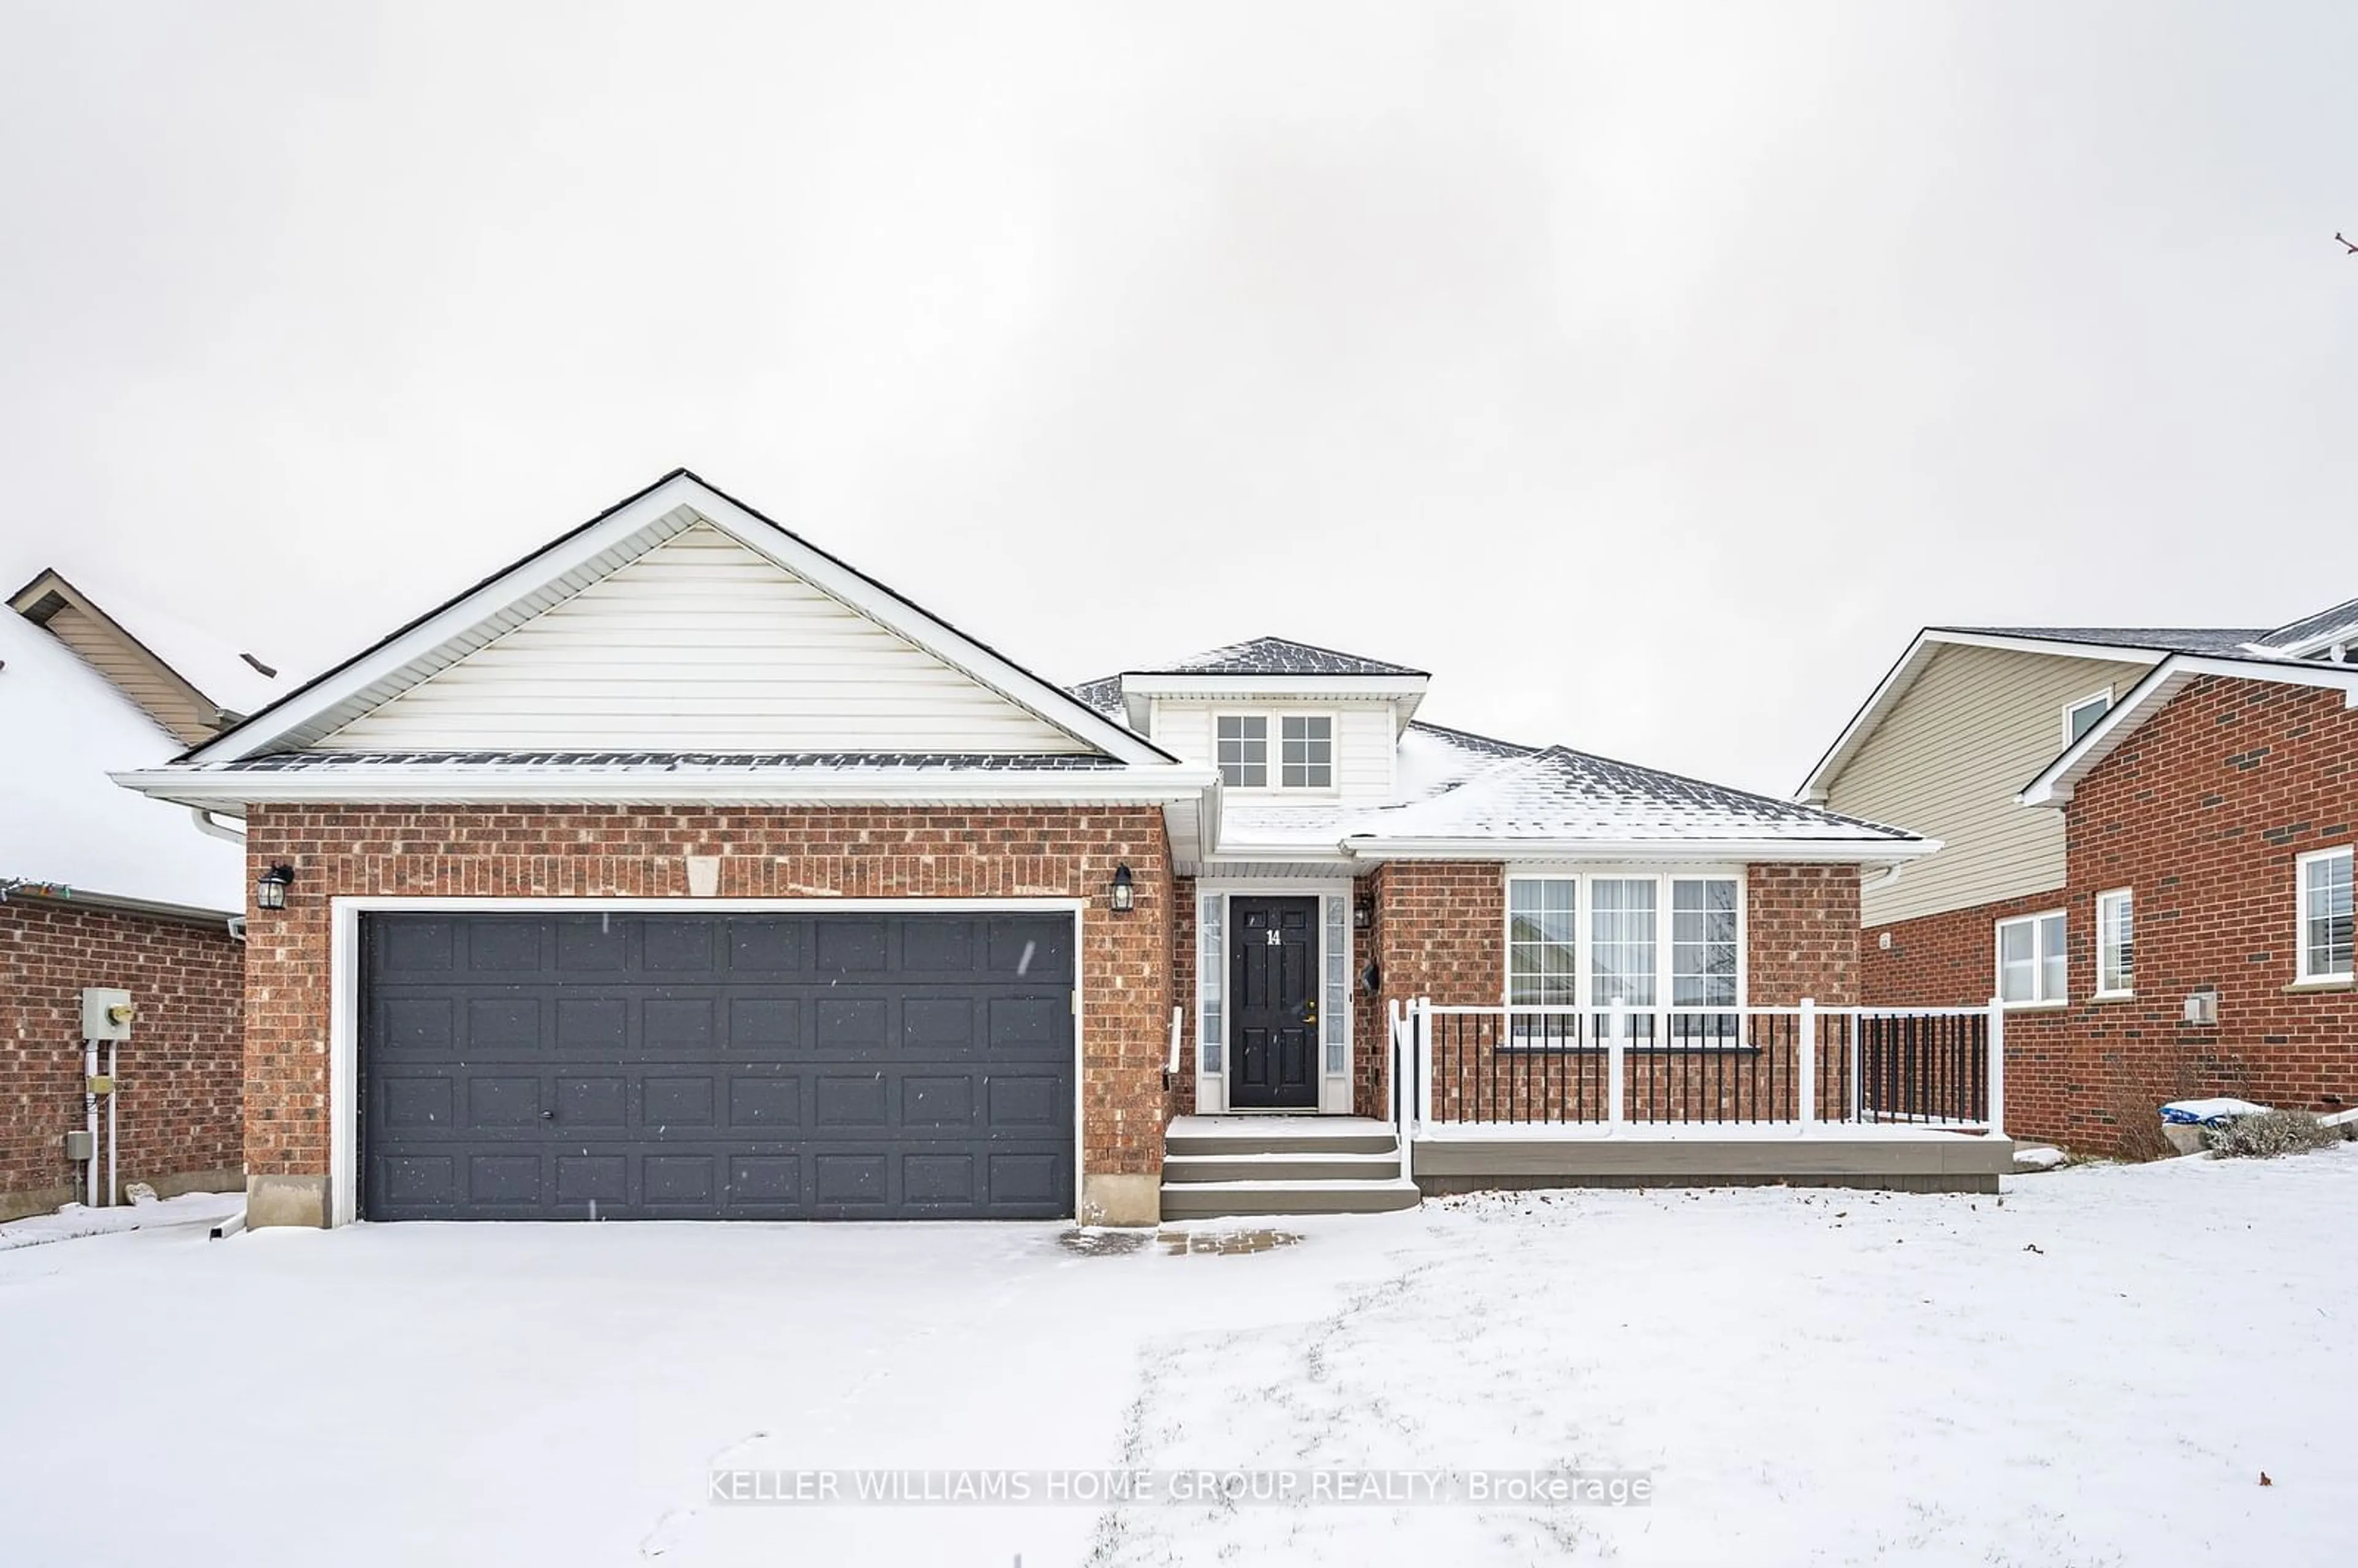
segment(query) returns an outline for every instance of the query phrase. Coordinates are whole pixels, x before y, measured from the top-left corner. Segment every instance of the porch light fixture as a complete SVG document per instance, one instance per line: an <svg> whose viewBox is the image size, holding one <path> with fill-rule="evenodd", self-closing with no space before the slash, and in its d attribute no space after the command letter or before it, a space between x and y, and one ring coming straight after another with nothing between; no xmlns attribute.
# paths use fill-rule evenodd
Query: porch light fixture
<svg viewBox="0 0 2358 1568"><path fill-rule="evenodd" d="M280 911L286 908L287 890L295 879L294 868L285 863L277 863L269 868L255 882L255 897L257 908L267 911Z"/></svg>
<svg viewBox="0 0 2358 1568"><path fill-rule="evenodd" d="M1109 897L1110 909L1115 913L1129 913L1134 908L1134 876L1127 862L1119 865L1112 880Z"/></svg>

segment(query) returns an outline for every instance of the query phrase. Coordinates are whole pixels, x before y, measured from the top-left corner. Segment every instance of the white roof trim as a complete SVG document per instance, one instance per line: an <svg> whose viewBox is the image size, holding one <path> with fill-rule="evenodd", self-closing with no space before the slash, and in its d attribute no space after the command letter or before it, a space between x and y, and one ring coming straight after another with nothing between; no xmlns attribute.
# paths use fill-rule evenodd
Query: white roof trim
<svg viewBox="0 0 2358 1568"><path fill-rule="evenodd" d="M1920 632L1805 779L1794 799L1806 804L1823 805L1833 783L1916 679L1934 653L1944 644L2153 665L2169 656L2159 650L2125 645L2071 642L1941 629L1929 627Z"/></svg>
<svg viewBox="0 0 2358 1568"><path fill-rule="evenodd" d="M2098 722L2045 768L2017 797L2021 805L2059 808L2071 798L2075 784L2196 677L2211 676L2343 691L2346 708L2358 709L2358 666L2282 662L2273 659L2241 659L2196 654L2174 654L2162 661Z"/></svg>
<svg viewBox="0 0 2358 1568"><path fill-rule="evenodd" d="M1420 696L1429 688L1429 677L1400 676L1221 673L1162 675L1125 673L1120 676L1124 695L1163 697L1275 696L1297 693L1320 697L1353 697L1379 699Z"/></svg>
<svg viewBox="0 0 2358 1568"><path fill-rule="evenodd" d="M996 804L1172 804L1197 802L1218 783L1215 770L1175 765L1153 770L1049 771L1029 773L999 769L676 769L603 772L480 764L343 767L309 772L211 770L185 765L111 773L116 784L159 799L234 814L249 804L470 804L476 803L697 805Z"/></svg>
<svg viewBox="0 0 2358 1568"><path fill-rule="evenodd" d="M1552 839L1484 838L1411 840L1346 839L1342 847L1362 864L1398 860L1450 860L1477 861L1575 860L1650 860L1699 862L1888 864L1913 860L1939 850L1940 840L1877 841L1855 839Z"/></svg>
<svg viewBox="0 0 2358 1568"><path fill-rule="evenodd" d="M234 760L308 744L474 650L507 627L491 623L534 595L552 595L551 604L579 589L563 579L585 570L596 580L699 518L875 622L932 654L1076 741L1125 762L1145 767L1176 766L1176 759L1054 686L1029 673L898 595L688 473L678 470L195 750L186 760L194 762Z"/></svg>

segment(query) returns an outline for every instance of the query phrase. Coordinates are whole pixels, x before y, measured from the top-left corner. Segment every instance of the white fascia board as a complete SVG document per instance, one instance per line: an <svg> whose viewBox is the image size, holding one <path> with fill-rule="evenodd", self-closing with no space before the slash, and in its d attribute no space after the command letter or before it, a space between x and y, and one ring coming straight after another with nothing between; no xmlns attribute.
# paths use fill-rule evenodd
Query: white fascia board
<svg viewBox="0 0 2358 1568"><path fill-rule="evenodd" d="M2139 726L2172 700L2194 678L2208 676L2342 691L2345 708L2358 710L2358 666L2238 659L2179 654L2161 662L2122 699L2027 785L2016 797L2020 805L2060 808L2071 798L2076 784L2129 738Z"/></svg>
<svg viewBox="0 0 2358 1568"><path fill-rule="evenodd" d="M143 795L191 806L233 812L249 804L607 804L762 806L884 804L1168 805L1199 800L1217 781L1213 770L1174 766L1098 773L1053 771L1029 774L990 770L833 770L795 774L749 770L596 773L481 766L452 768L336 768L309 772L207 771L187 766L113 773L114 783Z"/></svg>
<svg viewBox="0 0 2358 1568"><path fill-rule="evenodd" d="M1121 677L1125 697L1219 697L1395 699L1421 697L1430 686L1427 676L1208 674L1158 675L1125 673Z"/></svg>
<svg viewBox="0 0 2358 1568"><path fill-rule="evenodd" d="M1823 805L1828 797L1831 784L1911 686L1933 654L1943 645L1962 645L2063 657L2099 658L2113 662L2155 665L2167 656L2158 650L1927 628L1919 633L1806 778L1794 798L1803 804Z"/></svg>
<svg viewBox="0 0 2358 1568"><path fill-rule="evenodd" d="M189 753L190 762L237 760L265 752L382 681L388 680L519 602L655 527L683 505L741 544L895 633L907 639L1074 738L1123 762L1150 766L1176 760L1141 737L1089 708L1076 697L1031 675L917 607L685 472L667 478L584 528L540 550L443 608Z"/></svg>
<svg viewBox="0 0 2358 1568"><path fill-rule="evenodd" d="M1887 864L1913 860L1939 850L1941 842L1931 838L1881 843L1843 839L1552 840L1482 838L1404 840L1345 839L1343 848L1363 864L1392 860L1454 860L1484 861L1573 860Z"/></svg>

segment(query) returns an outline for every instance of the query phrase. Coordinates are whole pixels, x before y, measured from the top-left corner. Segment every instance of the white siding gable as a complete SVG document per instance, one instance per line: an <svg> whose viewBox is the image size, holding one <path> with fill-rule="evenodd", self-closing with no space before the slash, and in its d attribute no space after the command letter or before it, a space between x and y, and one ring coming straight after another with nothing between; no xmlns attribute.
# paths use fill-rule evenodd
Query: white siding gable
<svg viewBox="0 0 2358 1568"><path fill-rule="evenodd" d="M1238 697L1189 702L1159 697L1152 702L1150 740L1186 762L1216 765L1216 716L1259 713L1271 718L1271 760L1274 764L1279 715L1318 714L1334 718L1336 788L1328 791L1228 789L1228 798L1271 805L1376 806L1395 804L1396 711L1390 701Z"/></svg>
<svg viewBox="0 0 2358 1568"><path fill-rule="evenodd" d="M1069 753L1093 751L1032 711L819 589L708 524L698 523L321 740L320 748L349 751L496 750Z"/></svg>

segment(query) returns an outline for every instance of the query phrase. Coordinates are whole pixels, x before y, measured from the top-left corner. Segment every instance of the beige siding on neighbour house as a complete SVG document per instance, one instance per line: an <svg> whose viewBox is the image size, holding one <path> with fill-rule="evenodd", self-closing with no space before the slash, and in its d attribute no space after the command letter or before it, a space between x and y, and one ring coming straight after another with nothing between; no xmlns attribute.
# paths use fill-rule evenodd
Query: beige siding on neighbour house
<svg viewBox="0 0 2358 1568"><path fill-rule="evenodd" d="M1072 753L1091 749L977 679L864 616L707 524L698 524L402 693L318 743L337 750L669 750L730 752L857 752Z"/></svg>
<svg viewBox="0 0 2358 1568"><path fill-rule="evenodd" d="M1826 804L1834 811L1898 826L1942 841L1937 854L1908 865L1897 883L1862 892L1861 921L1869 927L2060 888L2066 880L2064 827L2061 812L2017 804L2019 790L2064 748L2063 706L2110 687L2116 701L2147 671L2140 665L1952 644L1941 647L1829 788Z"/></svg>

